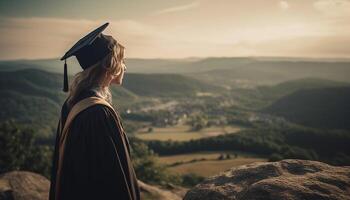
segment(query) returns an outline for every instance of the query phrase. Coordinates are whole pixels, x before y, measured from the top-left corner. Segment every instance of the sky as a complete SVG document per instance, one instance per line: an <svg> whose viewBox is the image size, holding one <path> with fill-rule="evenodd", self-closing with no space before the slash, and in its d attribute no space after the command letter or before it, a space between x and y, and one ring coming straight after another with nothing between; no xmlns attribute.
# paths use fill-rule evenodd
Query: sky
<svg viewBox="0 0 350 200"><path fill-rule="evenodd" d="M104 33L112 36L126 47L126 56L134 58L176 58L199 57L234 57L257 56L333 58L350 58L350 0L101 0L97 1L85 0L0 0L0 60L25 59L59 58L78 40L89 32L106 22L111 23Z"/></svg>

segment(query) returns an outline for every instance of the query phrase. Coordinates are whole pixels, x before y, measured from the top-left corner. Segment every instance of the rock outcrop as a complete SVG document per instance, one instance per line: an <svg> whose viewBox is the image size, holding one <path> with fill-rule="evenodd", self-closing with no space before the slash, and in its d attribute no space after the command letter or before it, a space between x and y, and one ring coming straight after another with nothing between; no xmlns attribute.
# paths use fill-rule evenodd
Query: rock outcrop
<svg viewBox="0 0 350 200"><path fill-rule="evenodd" d="M186 193L184 200L274 200L280 199L289 200L319 200L323 199L342 200L346 200L350 199L350 167L336 167L321 162L302 160L284 160L277 162L273 162L255 163L230 169L218 175L208 178L203 182L197 185Z"/></svg>
<svg viewBox="0 0 350 200"><path fill-rule="evenodd" d="M210 177L187 192L183 200L271 200L279 199L292 200L311 200L315 199L350 200L350 166L344 167L337 167L314 161L300 160L285 160L277 162L273 162L255 163L230 169L218 175ZM34 173L22 171L14 171L0 175L0 200L48 200L49 180L42 176ZM143 200L180 200L186 191L186 189L178 187L171 187L168 189L162 189L157 186L153 186L139 181L139 183Z"/></svg>
<svg viewBox="0 0 350 200"><path fill-rule="evenodd" d="M43 176L34 173L22 171L14 171L1 175L0 180L0 200L48 200L50 181Z"/></svg>
<svg viewBox="0 0 350 200"><path fill-rule="evenodd" d="M0 200L48 200L49 188L50 184L49 180L45 177L35 173L23 171L13 171L0 175ZM162 189L156 186L153 186L139 181L140 191L141 189L141 195L143 200L181 200L184 195L186 191L184 188L178 187L174 187L167 190Z"/></svg>

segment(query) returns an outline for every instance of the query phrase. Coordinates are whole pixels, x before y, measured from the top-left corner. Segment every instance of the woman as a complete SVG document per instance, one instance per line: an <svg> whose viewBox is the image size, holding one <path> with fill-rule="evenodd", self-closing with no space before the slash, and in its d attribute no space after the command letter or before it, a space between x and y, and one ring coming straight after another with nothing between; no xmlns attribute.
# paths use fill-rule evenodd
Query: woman
<svg viewBox="0 0 350 200"><path fill-rule="evenodd" d="M124 131L119 114L111 107L112 99L109 88L111 84L121 85L126 68L124 61L125 48L112 37L101 33L109 24L105 24L83 38L67 52L63 59L75 55L84 70L76 74L71 84L68 97L62 107L60 121L58 126L53 163L50 190L50 200L104 199L139 200L140 196L136 175L131 162L129 143ZM65 64L65 77L67 75Z"/></svg>

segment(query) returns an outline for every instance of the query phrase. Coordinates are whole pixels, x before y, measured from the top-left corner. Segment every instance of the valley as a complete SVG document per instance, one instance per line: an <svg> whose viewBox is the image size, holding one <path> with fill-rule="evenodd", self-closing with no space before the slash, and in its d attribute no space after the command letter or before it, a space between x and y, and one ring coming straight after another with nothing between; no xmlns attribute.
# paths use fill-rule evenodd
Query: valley
<svg viewBox="0 0 350 200"><path fill-rule="evenodd" d="M349 110L350 70L349 63L344 61L340 62L277 60L263 60L255 58L210 58L206 59L182 60L146 60L132 59L122 87L111 86L113 105L119 111L131 142L137 144L134 148L142 147L141 152L148 152L152 163L158 163L171 174L188 175L194 180L212 175L235 166L263 161L273 161L289 158L312 159L338 165L350 164L349 148L350 140L350 115ZM48 145L53 144L61 107L67 95L62 92L62 74L56 68L60 67L59 62L48 60L16 61L0 62L0 118L2 122L11 120L23 127L28 127L34 130L36 137L40 144ZM71 76L76 70L76 64L72 63ZM143 166L141 157L135 164Z"/></svg>

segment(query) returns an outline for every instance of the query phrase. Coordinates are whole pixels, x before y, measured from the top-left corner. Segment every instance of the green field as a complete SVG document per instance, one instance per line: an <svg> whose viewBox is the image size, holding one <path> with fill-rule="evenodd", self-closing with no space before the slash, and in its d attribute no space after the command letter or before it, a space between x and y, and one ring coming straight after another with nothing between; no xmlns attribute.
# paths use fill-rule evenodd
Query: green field
<svg viewBox="0 0 350 200"><path fill-rule="evenodd" d="M174 155L170 156L162 156L158 158L160 163L170 165L179 162L184 162L183 164L179 164L174 166L169 166L168 169L172 172L180 174L194 173L201 176L208 177L237 166L248 164L255 162L263 162L267 161L267 159L255 156L256 155L242 153L240 152L218 151L216 152L199 152L187 154ZM219 154L231 154L231 159L220 160L216 159L221 155ZM236 153L237 157L234 157Z"/></svg>
<svg viewBox="0 0 350 200"><path fill-rule="evenodd" d="M136 137L137 137L144 140L159 140L163 141L167 140L182 141L187 141L193 139L197 139L207 137L215 136L224 134L235 133L241 130L241 127L235 126L218 126L205 128L201 130L197 131L190 131L190 126L186 125L177 125L175 126L170 127L158 128L154 127L152 132L147 132L147 128L141 129L136 133Z"/></svg>
<svg viewBox="0 0 350 200"><path fill-rule="evenodd" d="M202 161L191 163L180 165L173 167L168 168L173 172L181 174L194 173L198 175L206 177L214 175L226 170L230 169L230 168L252 163L257 162L266 162L267 160L268 159L256 158L239 158L235 159L226 160L218 161Z"/></svg>

